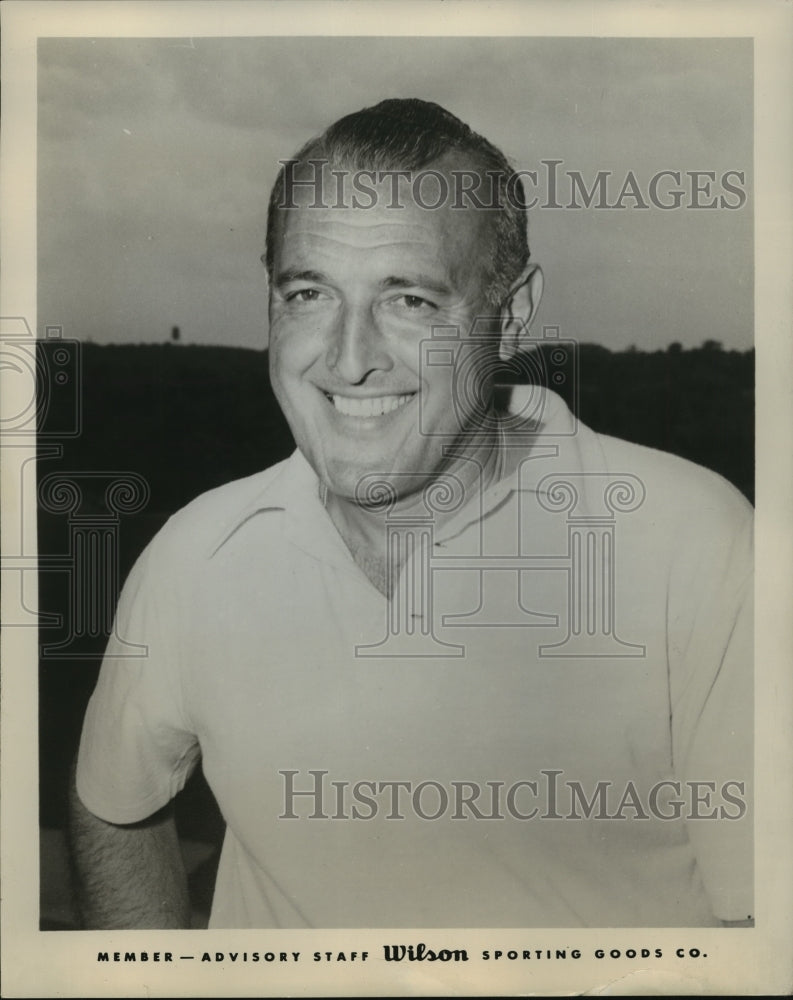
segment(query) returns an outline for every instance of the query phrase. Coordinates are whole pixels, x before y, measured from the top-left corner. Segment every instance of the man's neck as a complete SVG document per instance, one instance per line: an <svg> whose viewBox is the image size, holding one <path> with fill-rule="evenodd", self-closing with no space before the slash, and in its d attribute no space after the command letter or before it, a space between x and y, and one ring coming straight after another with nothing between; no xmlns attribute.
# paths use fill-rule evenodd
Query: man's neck
<svg viewBox="0 0 793 1000"><path fill-rule="evenodd" d="M425 517L431 512L424 500L424 489L434 483L442 483L447 475L448 482L458 489L461 483L463 494L462 503L449 505L449 510L440 509L432 512L436 531L446 523L458 510L500 479L504 473L504 447L500 430L494 429L493 434L475 443L460 442L451 448L445 465L426 481L424 487L404 496L398 496L392 504L381 506L365 506L330 492L325 495L324 502L329 515L356 563L375 587L388 598L393 592L402 566L402 558L394 556L394 548L404 555L405 545L392 546L390 556L387 550L387 528L399 530L399 524L417 516Z"/></svg>

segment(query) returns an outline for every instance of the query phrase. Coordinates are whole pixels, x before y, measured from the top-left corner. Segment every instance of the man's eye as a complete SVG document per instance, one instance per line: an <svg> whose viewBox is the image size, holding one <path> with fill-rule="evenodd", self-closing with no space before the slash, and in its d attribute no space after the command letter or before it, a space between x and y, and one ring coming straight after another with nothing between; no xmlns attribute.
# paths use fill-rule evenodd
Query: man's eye
<svg viewBox="0 0 793 1000"><path fill-rule="evenodd" d="M305 288L289 293L285 297L287 302L306 303L315 301L319 298L321 293L318 289L310 288Z"/></svg>
<svg viewBox="0 0 793 1000"><path fill-rule="evenodd" d="M435 305L428 300L416 295L405 294L398 298L396 301L409 311L419 311L425 309L434 309Z"/></svg>

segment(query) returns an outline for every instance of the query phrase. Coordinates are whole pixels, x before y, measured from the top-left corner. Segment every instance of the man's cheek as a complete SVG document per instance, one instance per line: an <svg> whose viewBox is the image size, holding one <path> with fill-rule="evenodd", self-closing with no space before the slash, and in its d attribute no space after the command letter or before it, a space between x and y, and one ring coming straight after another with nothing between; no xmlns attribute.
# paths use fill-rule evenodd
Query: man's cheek
<svg viewBox="0 0 793 1000"><path fill-rule="evenodd" d="M289 331L281 329L274 335L271 330L270 342L268 348L270 356L270 369L271 379L282 384L298 377L306 363L302 356L305 352L305 348L301 341L299 336L290 335Z"/></svg>

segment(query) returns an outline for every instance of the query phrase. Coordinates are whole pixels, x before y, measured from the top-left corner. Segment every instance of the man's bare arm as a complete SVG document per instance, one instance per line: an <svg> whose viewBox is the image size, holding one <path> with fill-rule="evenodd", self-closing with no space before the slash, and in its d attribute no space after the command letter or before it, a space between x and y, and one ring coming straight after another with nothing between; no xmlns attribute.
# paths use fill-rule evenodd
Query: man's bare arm
<svg viewBox="0 0 793 1000"><path fill-rule="evenodd" d="M70 792L70 837L72 861L76 876L79 908L85 929L190 928L190 908L185 871L175 826L173 808L170 804L142 822L122 826L109 823L98 818L85 807L77 795L73 771Z"/></svg>

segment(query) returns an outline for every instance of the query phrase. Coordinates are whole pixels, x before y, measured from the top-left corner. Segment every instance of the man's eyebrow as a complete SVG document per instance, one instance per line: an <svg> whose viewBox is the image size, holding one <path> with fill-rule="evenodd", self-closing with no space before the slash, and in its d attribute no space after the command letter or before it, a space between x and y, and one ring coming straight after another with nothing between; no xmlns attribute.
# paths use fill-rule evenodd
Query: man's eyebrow
<svg viewBox="0 0 793 1000"><path fill-rule="evenodd" d="M417 274L409 276L392 276L385 279L381 282L382 287L387 288L407 288L416 287L426 289L438 295L444 296L451 294L452 290L449 286L429 276L422 274Z"/></svg>
<svg viewBox="0 0 793 1000"><path fill-rule="evenodd" d="M308 269L304 270L292 269L287 269L278 273L275 282L275 286L280 288L294 281L305 281L317 283L325 283L328 281L327 276L320 272Z"/></svg>

